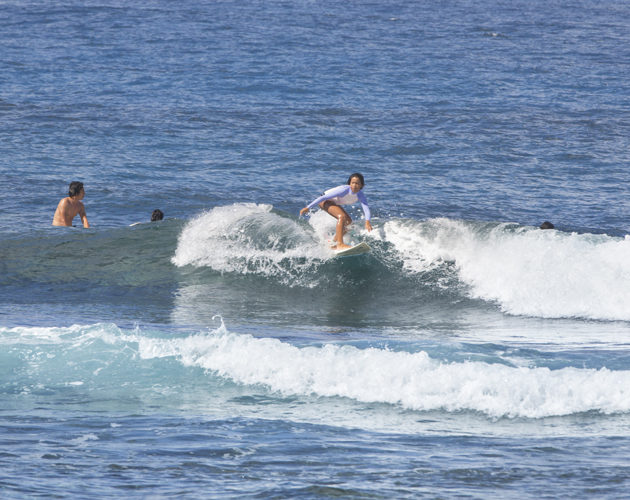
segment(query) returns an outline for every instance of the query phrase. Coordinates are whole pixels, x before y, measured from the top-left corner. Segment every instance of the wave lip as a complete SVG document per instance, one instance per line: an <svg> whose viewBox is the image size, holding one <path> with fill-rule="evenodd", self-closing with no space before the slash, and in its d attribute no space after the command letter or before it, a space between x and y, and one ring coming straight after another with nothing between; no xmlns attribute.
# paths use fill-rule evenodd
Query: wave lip
<svg viewBox="0 0 630 500"><path fill-rule="evenodd" d="M303 274L307 274L314 264L322 261L330 256L323 245L319 244L314 234L295 220L281 215L273 211L271 205L246 203L217 207L194 218L187 224L180 235L176 251L171 261L178 267L189 265L196 267L207 267L222 273L255 274L267 277L271 276L288 283Z"/></svg>
<svg viewBox="0 0 630 500"><path fill-rule="evenodd" d="M630 239L602 235L567 233L554 230L543 230L511 224L477 223L445 219L433 219L425 222L398 220L387 221L384 230L386 239L392 243L401 256L408 271L412 273L422 272L448 262L453 263L460 280L468 286L470 297L498 303L503 311L511 314L551 318L576 318L630 321Z"/></svg>

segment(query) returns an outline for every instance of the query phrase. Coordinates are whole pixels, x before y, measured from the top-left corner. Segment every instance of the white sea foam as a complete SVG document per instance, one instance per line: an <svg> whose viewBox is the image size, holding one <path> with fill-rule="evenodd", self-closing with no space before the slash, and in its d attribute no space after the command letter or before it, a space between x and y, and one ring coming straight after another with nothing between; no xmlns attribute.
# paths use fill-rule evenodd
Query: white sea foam
<svg viewBox="0 0 630 500"><path fill-rule="evenodd" d="M630 239L602 235L567 233L553 230L542 230L505 224L499 225L477 224L445 219L435 219L425 222L393 220L385 224L383 238L392 243L411 272L421 272L447 261L455 263L461 281L468 285L473 297L496 302L507 313L551 318L568 317L609 320L630 320Z"/></svg>
<svg viewBox="0 0 630 500"><path fill-rule="evenodd" d="M97 435L93 433L87 433L89 434L84 434L80 436L73 439L70 439L69 442L72 445L79 446L83 446L87 444L88 442L93 441L98 441L99 439Z"/></svg>
<svg viewBox="0 0 630 500"><path fill-rule="evenodd" d="M253 266L268 274L274 274L272 269L285 259L313 259L321 261L329 258L333 255L328 247L335 230L335 220L322 210L316 210L308 216L309 225L302 225L294 219L282 216L272 211L272 206L266 204L239 203L230 205L217 207L194 218L185 227L179 237L177 249L171 261L178 266L191 265L201 267L210 267L218 271L244 273L251 272ZM347 238L348 242L363 230L355 224Z"/></svg>
<svg viewBox="0 0 630 500"><path fill-rule="evenodd" d="M54 387L60 385L78 390L86 386L95 395L99 392L145 398L163 384L178 392L187 390L172 378L173 360L181 367L205 369L209 374L246 386L253 386L287 396L346 398L364 403L390 404L404 409L417 411L478 412L494 418L509 417L537 418L569 415L592 411L604 414L630 413L630 371L573 367L554 369L532 366L506 353L501 362L437 360L421 349L414 352L372 347L362 348L349 345L329 344L301 347L272 338L261 338L230 332L222 325L212 332L181 336L150 335L139 330L126 332L111 324L98 324L82 327L50 328L50 334L42 336L42 345L33 350L33 333L42 334L43 328L0 328L0 337L13 337L13 344L5 353L5 361L12 367L18 359L22 367L17 373L7 372L4 383L24 387L23 393L42 388L41 379ZM105 368L103 373L93 373L96 364ZM62 350L57 342L49 343L52 336L64 344ZM27 343L18 346L18 337L27 338Z"/></svg>
<svg viewBox="0 0 630 500"><path fill-rule="evenodd" d="M68 327L25 327L21 326L9 328L0 326L0 345L7 347L15 344L24 345L69 345L75 347L98 340L113 344L123 340L135 338L124 333L115 324L100 323L92 325L80 325L76 324Z"/></svg>
<svg viewBox="0 0 630 500"><path fill-rule="evenodd" d="M284 395L315 395L323 397L345 397L362 402L394 404L410 410L429 411L478 411L493 417L520 417L535 418L566 415L590 411L605 413L630 412L630 400L627 389L630 385L630 371L613 371L606 369L563 368L555 370L479 362L443 362L430 358L426 352L399 352L376 348L360 348L328 344L316 347L299 347L273 339L228 333L223 327L210 334L202 334L180 339L140 339L139 351L142 358L176 357L186 366L201 367L217 375L245 385L260 385Z"/></svg>
<svg viewBox="0 0 630 500"><path fill-rule="evenodd" d="M195 218L186 225L179 237L177 249L171 261L177 266L192 265L198 267L208 267L219 272L231 272L244 274L255 273L280 278L294 276L311 265L312 260L320 260L331 257L315 234L308 231L296 221L272 212L272 206L247 203L218 207Z"/></svg>

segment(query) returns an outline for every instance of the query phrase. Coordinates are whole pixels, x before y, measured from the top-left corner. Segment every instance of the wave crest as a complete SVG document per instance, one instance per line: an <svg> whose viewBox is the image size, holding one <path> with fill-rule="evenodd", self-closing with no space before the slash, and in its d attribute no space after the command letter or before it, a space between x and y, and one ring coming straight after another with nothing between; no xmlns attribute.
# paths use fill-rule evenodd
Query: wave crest
<svg viewBox="0 0 630 500"><path fill-rule="evenodd" d="M511 314L553 318L573 317L603 320L630 320L630 239L603 235L568 233L552 230L543 230L509 224L467 222L445 219L434 219L426 222L397 220L389 221L384 226L385 239L392 243L403 259L405 268L412 273L422 272L446 262L454 263L459 279L468 286L471 297L498 303L503 311Z"/></svg>
<svg viewBox="0 0 630 500"><path fill-rule="evenodd" d="M329 257L324 247L318 243L313 233L293 219L280 215L272 210L272 205L246 203L217 207L191 220L184 228L179 237L176 251L171 262L179 267L190 265L197 267L208 267L220 273L256 274L268 277L272 276L283 282L289 282L306 275L315 263Z"/></svg>
<svg viewBox="0 0 630 500"><path fill-rule="evenodd" d="M417 411L478 411L493 418L510 417L540 418L595 411L607 414L630 412L630 403L624 391L630 381L630 372L601 369L581 369L569 367L560 369L518 367L480 362L443 362L433 359L425 351L411 352L328 344L322 346L297 347L272 338L257 339L249 335L235 334L220 329L210 334L194 336L178 340L148 340L140 345L140 354L147 358L175 356L186 366L200 367L244 385L261 385L285 395L333 397L343 397L366 403L386 403Z"/></svg>

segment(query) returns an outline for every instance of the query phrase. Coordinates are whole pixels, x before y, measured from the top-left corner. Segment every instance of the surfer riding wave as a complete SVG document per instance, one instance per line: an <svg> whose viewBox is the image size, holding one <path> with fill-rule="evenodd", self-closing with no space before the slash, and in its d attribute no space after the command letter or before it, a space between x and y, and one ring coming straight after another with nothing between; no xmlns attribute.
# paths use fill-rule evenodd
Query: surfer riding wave
<svg viewBox="0 0 630 500"><path fill-rule="evenodd" d="M360 202L364 213L365 221L365 226L368 231L373 230L370 221L371 215L367 200L362 190L365 184L363 175L359 173L352 173L349 178L346 185L342 185L326 190L323 195L314 200L300 211L300 215L304 215L312 208L317 205L332 216L337 219L336 232L334 239L335 244L332 248L339 250L351 247L343 242L343 238L348 226L352 223L352 219L341 205L350 205Z"/></svg>

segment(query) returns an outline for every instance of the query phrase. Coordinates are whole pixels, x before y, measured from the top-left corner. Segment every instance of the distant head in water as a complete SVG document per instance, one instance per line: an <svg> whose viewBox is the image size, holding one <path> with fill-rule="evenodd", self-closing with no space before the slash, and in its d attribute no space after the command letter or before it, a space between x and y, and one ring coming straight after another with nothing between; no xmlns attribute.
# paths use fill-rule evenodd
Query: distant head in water
<svg viewBox="0 0 630 500"><path fill-rule="evenodd" d="M547 221L546 221L541 224L540 229L554 229L555 227L551 222Z"/></svg>
<svg viewBox="0 0 630 500"><path fill-rule="evenodd" d="M151 217L151 221L158 221L162 220L164 216L163 212L159 209L155 209L152 213Z"/></svg>

